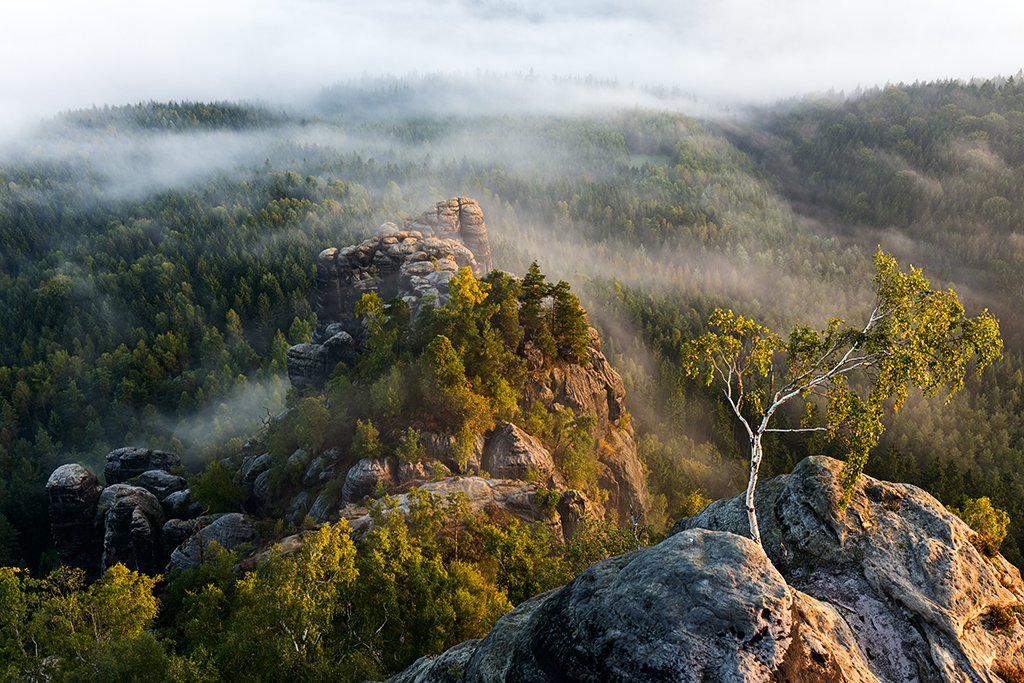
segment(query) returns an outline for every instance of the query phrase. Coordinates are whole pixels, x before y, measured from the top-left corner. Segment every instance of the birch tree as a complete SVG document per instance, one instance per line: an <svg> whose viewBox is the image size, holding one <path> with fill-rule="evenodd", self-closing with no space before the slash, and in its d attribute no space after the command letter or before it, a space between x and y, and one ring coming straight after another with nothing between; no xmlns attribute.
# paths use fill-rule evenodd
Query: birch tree
<svg viewBox="0 0 1024 683"><path fill-rule="evenodd" d="M875 304L865 323L854 327L834 317L820 332L805 325L794 325L787 342L764 327L731 311L715 310L708 322L714 330L684 345L685 368L690 375L720 386L727 402L750 438L750 469L745 501L752 539L761 544L754 504L764 434L771 432L822 431L843 441L849 453L842 473L845 489L842 503L846 505L870 453L883 431L882 419L889 398L894 412L902 407L912 386L927 395L944 394L946 401L962 387L972 359L977 373L1002 356L998 322L987 310L969 319L953 290L934 291L919 269L903 272L894 258L879 249L875 256ZM827 404L824 426L805 423L791 430L771 427L771 419L782 406L795 399L811 402L816 396Z"/></svg>

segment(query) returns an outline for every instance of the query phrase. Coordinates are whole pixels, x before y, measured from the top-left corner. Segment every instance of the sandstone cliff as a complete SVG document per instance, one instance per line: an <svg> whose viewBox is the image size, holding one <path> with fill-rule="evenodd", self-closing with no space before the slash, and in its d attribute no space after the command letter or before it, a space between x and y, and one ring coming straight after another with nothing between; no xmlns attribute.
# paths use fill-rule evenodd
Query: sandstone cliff
<svg viewBox="0 0 1024 683"><path fill-rule="evenodd" d="M422 299L429 294L442 304L448 295L447 282L463 267L470 266L478 277L492 269L490 248L482 211L474 200L460 197L440 202L400 230L394 223L386 223L379 228L377 235L359 244L340 249L328 247L317 258L317 324L310 343L298 345L289 349L287 366L291 383L298 388L322 387L338 362L353 363L357 345L365 339L365 330L355 313L355 306L364 294L374 291L386 301L398 296L407 300L414 315Z"/></svg>
<svg viewBox="0 0 1024 683"><path fill-rule="evenodd" d="M864 477L847 509L840 506L842 463L821 457L804 459L791 474L765 482L757 496L767 553L747 538L741 497L717 502L702 513L680 522L661 544L597 563L566 586L535 597L504 616L484 640L468 641L435 658L424 658L388 683L566 681L732 681L995 682L999 672L1024 665L1023 588L1019 572L1001 557L985 558L971 543L972 531L928 494L911 485L887 483Z"/></svg>
<svg viewBox="0 0 1024 683"><path fill-rule="evenodd" d="M440 202L401 229L391 223L382 225L377 235L359 244L342 249L330 248L319 254L317 266L317 326L310 343L293 346L288 353L288 373L293 386L301 390L322 387L339 362L352 367L368 333L354 310L364 293L375 292L384 300L403 297L414 317L428 295L440 305L448 299L448 282L462 267L471 266L478 277L491 270L491 255L483 214L475 200L461 197ZM429 482L436 472L475 477L481 475L513 479L541 475L544 484L564 494L568 490L544 445L521 432L510 441L512 424L501 423L492 431L479 436L467 463L452 455L451 435L423 433L428 459L416 470L393 458L350 465L343 455L332 450L307 464L301 488L291 487L285 499L275 499L266 485L271 476L269 458L258 451L247 455L236 480L249 488L252 512L265 515L278 508L289 521L299 521L307 515L320 522L354 514L343 510L375 490L396 490ZM627 425L623 382L604 357L597 331L590 330L589 362L535 363L519 402L524 411L539 402L550 412L569 407L577 415L594 415L595 458L600 462L599 488L608 494L604 507L586 501L587 509L600 513L605 509L621 525L646 523L646 489L631 426ZM340 502L324 494L325 484L340 477L345 479ZM531 511L520 510L518 516L530 521L542 514L537 506ZM570 516L565 523L570 527L577 523ZM305 454L295 454L297 463Z"/></svg>

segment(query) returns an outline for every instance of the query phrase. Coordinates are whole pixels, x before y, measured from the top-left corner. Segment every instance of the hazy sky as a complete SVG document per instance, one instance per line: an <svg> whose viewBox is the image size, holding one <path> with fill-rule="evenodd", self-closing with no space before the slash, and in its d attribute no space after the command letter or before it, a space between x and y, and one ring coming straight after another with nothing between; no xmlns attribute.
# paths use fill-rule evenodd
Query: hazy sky
<svg viewBox="0 0 1024 683"><path fill-rule="evenodd" d="M11 134L15 126L71 108L145 101L253 99L296 101L332 82L368 75L406 75L412 72L535 72L541 76L614 78L623 83L664 84L719 101L768 100L832 88L839 90L890 82L1014 74L1024 66L1024 3L1006 0L641 0L382 0L354 2L323 0L89 0L4 1L0 21L6 29L0 47L0 134Z"/></svg>

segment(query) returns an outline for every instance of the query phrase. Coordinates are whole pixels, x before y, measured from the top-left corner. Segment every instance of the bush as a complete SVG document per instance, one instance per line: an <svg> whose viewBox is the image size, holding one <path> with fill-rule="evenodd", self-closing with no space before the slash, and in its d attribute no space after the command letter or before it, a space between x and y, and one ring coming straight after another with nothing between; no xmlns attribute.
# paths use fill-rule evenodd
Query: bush
<svg viewBox="0 0 1024 683"><path fill-rule="evenodd" d="M949 507L950 511L964 521L976 534L972 541L979 551L988 556L992 557L998 554L1001 543L1005 539L1010 521L1009 515L1003 510L993 507L988 496L977 499L967 499L963 506L962 511Z"/></svg>

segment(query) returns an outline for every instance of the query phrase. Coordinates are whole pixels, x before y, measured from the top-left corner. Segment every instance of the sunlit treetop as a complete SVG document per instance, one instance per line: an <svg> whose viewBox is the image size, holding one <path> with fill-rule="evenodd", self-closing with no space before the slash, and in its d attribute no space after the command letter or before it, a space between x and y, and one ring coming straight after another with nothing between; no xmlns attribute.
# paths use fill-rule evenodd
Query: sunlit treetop
<svg viewBox="0 0 1024 683"><path fill-rule="evenodd" d="M728 403L747 431L751 442L751 469L747 492L747 506L753 539L759 540L753 502L763 433L773 431L826 431L831 438L840 437L848 448L848 459L843 471L846 502L883 428L881 420L888 399L896 411L904 404L912 386L927 395L945 392L947 399L962 388L972 357L977 373L1002 356L998 321L985 309L977 318L967 318L953 290L934 291L919 269L903 272L894 258L880 250L874 255L876 303L863 327L853 327L834 317L820 332L805 325L794 326L786 343L766 328L731 311L715 310L708 323L719 331L707 333L684 346L685 366L690 376L701 377L709 385L719 381ZM781 430L768 427L771 417L780 406L797 397L808 400L817 395L827 401L826 425ZM775 368L784 357L783 385L776 390Z"/></svg>

